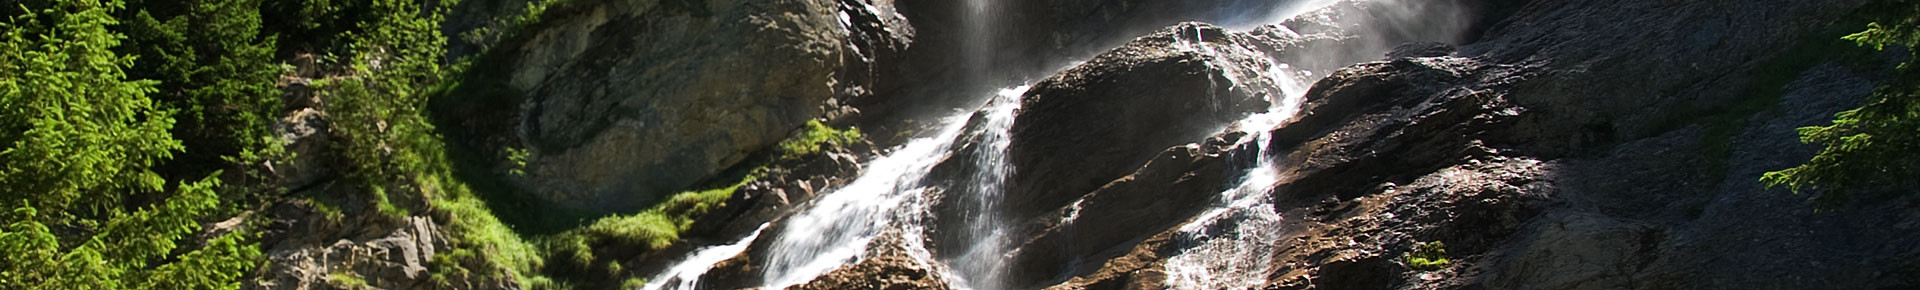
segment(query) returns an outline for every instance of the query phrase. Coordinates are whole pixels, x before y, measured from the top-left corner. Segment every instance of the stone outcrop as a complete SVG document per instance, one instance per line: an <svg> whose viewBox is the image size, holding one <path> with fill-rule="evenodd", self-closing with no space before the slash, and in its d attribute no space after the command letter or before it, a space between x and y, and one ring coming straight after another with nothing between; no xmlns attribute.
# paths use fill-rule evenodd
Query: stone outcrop
<svg viewBox="0 0 1920 290"><path fill-rule="evenodd" d="M380 289L412 289L438 287L429 276L428 264L437 252L447 250L448 240L443 237L438 224L426 217L412 217L397 225L364 224L375 228L348 229L335 226L318 225L329 220L324 213L312 213L318 215L293 221L295 226L270 230L286 236L263 251L268 260L258 276L265 279L246 284L247 289L358 289L368 287ZM517 285L496 281L458 281L457 289L518 289ZM359 231L357 237L327 241L317 239L337 233ZM300 207L297 205L286 205L282 207Z"/></svg>
<svg viewBox="0 0 1920 290"><path fill-rule="evenodd" d="M795 290L870 289L902 290L909 289L941 290L952 289L948 284L949 279L942 274L944 270L912 256L898 232L893 232L876 239L861 262L834 270L810 282L787 288Z"/></svg>
<svg viewBox="0 0 1920 290"><path fill-rule="evenodd" d="M1263 55L1246 48L1219 26L1191 23L1162 30L1104 54L1080 66L1036 84L1024 96L1012 129L1008 157L1015 168L1024 168L1013 175L1005 204L1016 219L1065 205L1079 196L1130 172L1167 147L1199 141L1233 121L1254 113L1267 111L1269 96L1283 95L1271 81L1261 77L1264 69L1272 65Z"/></svg>
<svg viewBox="0 0 1920 290"><path fill-rule="evenodd" d="M545 200L573 209L612 210L640 208L670 193L688 188L770 147L813 118L847 118L857 113L840 105L872 87L872 61L908 46L912 30L885 0L795 0L781 1L572 1L549 8L544 21L534 24L518 38L502 42L490 52L489 64L504 73L495 92L517 101L518 109L447 114L477 143L500 143L482 152L513 148L530 149L524 176L516 182Z"/></svg>

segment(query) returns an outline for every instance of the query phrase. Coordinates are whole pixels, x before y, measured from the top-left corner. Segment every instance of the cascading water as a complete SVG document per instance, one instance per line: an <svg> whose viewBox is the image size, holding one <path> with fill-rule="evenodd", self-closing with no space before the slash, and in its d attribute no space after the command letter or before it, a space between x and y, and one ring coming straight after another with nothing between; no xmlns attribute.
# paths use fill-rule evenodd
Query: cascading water
<svg viewBox="0 0 1920 290"><path fill-rule="evenodd" d="M807 282L836 268L860 261L869 243L891 226L918 225L918 220L924 215L926 202L924 177L949 149L966 124L965 119L971 114L960 114L942 120L943 127L937 134L912 140L896 151L871 162L864 173L843 188L824 193L809 206L785 220L784 226L769 250L768 262L763 276L767 289L779 289ZM911 243L919 242L917 226L901 226L908 236L901 240Z"/></svg>
<svg viewBox="0 0 1920 290"><path fill-rule="evenodd" d="M999 209L1006 180L1015 169L1006 159L1010 128L1026 87L1001 89L979 112L960 112L939 120L937 133L914 139L868 164L863 174L844 187L827 191L779 223L765 252L761 289L778 289L805 283L841 267L860 263L880 236L897 232L909 257L950 279L953 287L965 289L1007 289L1004 279L1012 237ZM1261 147L1238 158L1258 158L1234 187L1221 193L1219 205L1177 230L1187 248L1166 261L1167 285L1177 289L1227 289L1256 287L1265 282L1283 222L1269 195L1280 179L1278 162L1266 146L1271 131L1296 114L1311 80L1310 73L1273 60L1227 57L1265 54L1230 39L1204 39L1197 29L1190 39L1181 38L1175 48L1205 55L1213 67L1223 69L1214 85L1268 96L1269 109L1228 125L1227 130L1249 133L1245 145ZM965 82L985 87L991 82L993 24L999 9L995 0L966 0L967 38L963 48ZM686 289L695 285L695 279L723 256L735 256L759 235L759 231L731 245L705 248L656 278L644 289ZM972 157L966 180L928 180L932 170L959 152ZM933 225L930 213L936 200L956 201L961 212L960 221ZM1341 0L1301 0L1280 10L1285 18ZM926 244L926 234L937 232L956 237L960 244L940 242L942 258L936 260ZM1363 54L1372 54L1379 47L1366 47ZM978 125L974 132L966 132L970 124Z"/></svg>
<svg viewBox="0 0 1920 290"><path fill-rule="evenodd" d="M1179 229L1182 240L1198 244L1168 260L1168 286L1178 289L1240 289L1256 287L1264 283L1271 263L1270 258L1264 254L1273 252L1278 241L1282 218L1274 207L1269 193L1279 182L1277 159L1266 146L1272 130L1294 115L1306 92L1307 82L1285 64L1274 63L1262 77L1279 87L1282 92L1279 99L1269 100L1272 105L1268 112L1253 115L1232 125L1235 130L1248 133L1255 138L1244 146L1258 146L1254 153L1258 161L1245 175L1239 183L1221 194L1221 205L1203 214L1194 221Z"/></svg>
<svg viewBox="0 0 1920 290"><path fill-rule="evenodd" d="M1013 168L1007 158L1007 149L1011 142L1010 132L1014 118L1014 113L1020 104L1020 98L1030 87L1022 86L1000 90L983 110L984 124L977 134L979 146L974 147L974 166L975 170L964 185L972 185L973 213L967 222L966 233L973 241L961 256L948 262L959 275L961 287L975 289L997 289L1004 288L1000 285L1008 244L1006 233L1006 228L999 204L1005 191L1006 180L1011 176Z"/></svg>
<svg viewBox="0 0 1920 290"><path fill-rule="evenodd" d="M931 169L951 153L973 113L968 112L945 118L943 128L935 135L912 140L897 151L873 161L865 173L847 186L824 194L808 207L784 221L785 226L772 245L764 277L769 289L782 288L806 282L839 267L859 261L870 243L889 228L900 229L909 249L919 261L933 261L921 243L925 225L922 221L932 198L927 194L932 182L926 178ZM1002 251L1005 243L999 242L1001 229L993 204L1009 170L1002 156L1007 145L1006 137L1019 96L1026 88L1005 89L983 112L987 126L980 133L985 143L981 150L989 150L977 164L980 169L970 184L980 185L981 196L975 198L983 204L970 230L983 240L971 251ZM998 261L988 260L957 262L963 274L979 274L989 278L999 268ZM994 281L990 278L978 281Z"/></svg>
<svg viewBox="0 0 1920 290"><path fill-rule="evenodd" d="M1257 288L1267 282L1272 265L1272 254L1280 249L1283 221L1271 195L1280 179L1277 154L1267 147L1272 131L1294 116L1310 85L1308 73L1268 59L1268 66L1260 77L1283 91L1279 100L1269 100L1273 105L1268 112L1253 115L1230 126L1230 130L1247 133L1254 138L1243 146L1258 146L1252 153L1257 160L1256 165L1248 169L1237 185L1222 192L1218 205L1177 230L1179 237L1188 247L1168 260L1165 266L1167 286L1174 289L1240 289ZM1444 5L1431 7L1449 13L1434 13L1431 20L1416 12L1403 15L1373 15L1377 17L1394 17L1403 23L1389 25L1421 26L1443 32L1425 36L1435 39L1448 39L1457 34L1462 25L1446 16L1457 16L1459 11ZM1370 52L1357 55L1379 55L1372 52L1385 50L1379 43L1397 43L1390 40L1351 41L1337 50ZM1302 2L1278 16L1277 20L1286 19L1338 1L1332 0L1311 0ZM1217 48L1196 39L1182 48L1205 53L1215 53L1217 49L1241 49L1231 46ZM1351 63L1366 60L1312 55L1295 55L1300 59L1326 58L1320 61ZM1414 10L1430 7L1417 3L1396 3ZM1362 29L1397 29L1406 27L1362 27Z"/></svg>
<svg viewBox="0 0 1920 290"><path fill-rule="evenodd" d="M1242 146L1256 146L1252 158L1258 158L1255 166L1248 169L1237 185L1221 193L1220 205L1206 212L1178 230L1181 240L1193 245L1167 261L1167 286L1177 289L1239 289L1254 288L1264 283L1271 264L1269 253L1274 251L1279 239L1282 217L1274 207L1269 193L1279 181L1277 160L1265 145L1270 138L1271 131L1296 114L1309 86L1306 74L1269 58L1263 61L1265 68L1257 73L1260 81L1279 90L1278 94L1267 94L1270 106L1266 112L1253 115L1229 125L1229 130L1247 133L1255 138ZM1250 56L1251 49L1240 45L1208 43L1196 32L1191 40L1181 38L1176 48L1213 56L1209 59L1225 59L1219 55L1222 50L1234 50ZM1224 76L1238 86L1243 77L1227 69ZM1305 5L1325 5L1327 1L1310 1ZM1218 67L1231 64L1214 64Z"/></svg>
<svg viewBox="0 0 1920 290"><path fill-rule="evenodd" d="M730 244L706 247L698 250L676 264L665 272L652 277L648 281L641 289L646 290L679 289L695 289L699 282L699 277L703 274L712 269L714 264L738 255L747 249L770 224L764 222L759 228L743 238Z"/></svg>

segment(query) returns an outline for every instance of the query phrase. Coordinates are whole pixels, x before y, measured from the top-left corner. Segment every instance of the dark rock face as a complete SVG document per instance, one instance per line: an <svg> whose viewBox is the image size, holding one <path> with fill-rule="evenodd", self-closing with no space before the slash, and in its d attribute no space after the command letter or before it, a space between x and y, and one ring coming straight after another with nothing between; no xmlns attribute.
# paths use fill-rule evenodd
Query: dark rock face
<svg viewBox="0 0 1920 290"><path fill-rule="evenodd" d="M1171 148L1161 153L1137 171L1103 186L1071 205L1038 219L1027 226L1031 232L1021 236L1034 237L1017 245L1017 251L1009 254L1013 270L1009 276L1009 284L1027 288L1039 287L1062 276L1083 275L1099 268L1102 260L1111 263L1128 252L1143 237L1152 236L1197 214L1212 202L1218 200L1218 193L1240 176L1232 172L1251 166L1245 162L1253 160L1253 146L1240 146L1227 140L1219 140L1203 147L1196 146Z"/></svg>
<svg viewBox="0 0 1920 290"><path fill-rule="evenodd" d="M1061 108L1022 107L1011 154L1017 170L1007 203L1020 206L1008 209L1027 223L1013 257L1012 284L1039 287L1079 275L1082 286L1124 284L1155 289L1160 282L1138 284L1166 277L1153 268L1179 245L1164 229L1174 228L1218 200L1220 193L1256 162L1259 144L1245 134L1229 134L1206 138L1249 113L1270 110L1266 107L1223 114L1176 112L1190 116L1186 123L1151 120L1167 108L1144 113L1122 109L1096 110L1102 106L1127 106L1093 102L1050 104ZM1275 79L1270 70L1283 64L1309 75L1329 73L1344 64L1379 58L1400 43L1422 41L1451 41L1466 25L1439 25L1397 17L1405 7L1372 2L1346 1L1275 26L1262 27L1246 32L1230 32L1205 25L1183 24L1143 38L1045 82L1028 93L1029 107L1061 93L1070 96L1084 92L1109 98L1144 92L1164 92L1168 94L1217 96L1218 86L1181 86L1148 67L1116 70L1110 74L1156 79L1145 84L1120 82L1091 82L1078 75L1112 65L1104 60L1115 56L1148 55L1136 47L1159 38L1219 41L1202 47L1176 42L1173 49L1199 47L1197 55L1219 57L1205 62L1219 72L1215 79L1260 79L1231 82L1229 92L1248 90L1263 100L1283 93ZM1452 78L1423 84L1431 88L1466 82L1470 62L1445 59L1425 61L1410 60L1374 68L1379 71L1420 70ZM1375 105L1381 100L1364 98L1312 97L1303 106L1325 128L1354 112ZM1442 22L1467 22L1453 4L1414 3L1409 5L1440 10ZM1420 54L1450 54L1451 45L1430 44L1414 49ZM1042 90L1043 86L1077 82L1093 89L1070 88ZM1185 130L1176 137L1156 137L1155 131L1170 128ZM1375 72L1373 83L1386 83L1393 73ZM1361 35L1381 31L1427 31L1433 34L1397 33ZM1138 127L1104 132L1098 128L1130 125ZM1395 90L1416 86L1400 85L1370 89ZM1158 142L1136 141L1151 138L1165 138ZM1422 123L1435 126L1449 123L1437 121ZM1289 134L1275 134L1275 139L1289 138ZM1436 158L1452 152L1431 152ZM1155 104L1134 107L1169 107Z"/></svg>
<svg viewBox="0 0 1920 290"><path fill-rule="evenodd" d="M1230 122L1269 108L1265 96L1278 94L1273 85L1258 78L1258 64L1266 64L1265 57L1247 50L1217 49L1212 46L1237 47L1222 28L1202 24L1187 24L1166 29L1104 54L1087 63L1033 86L1024 97L1013 127L1009 156L1016 169L1006 203L1014 215L1061 207L1074 198L1126 174L1167 147L1198 141Z"/></svg>
<svg viewBox="0 0 1920 290"><path fill-rule="evenodd" d="M1920 222L1919 197L1891 197L1859 204L1839 213L1815 214L1805 198L1763 188L1754 180L1762 172L1794 165L1813 153L1794 139L1792 127L1823 124L1834 112L1852 107L1884 71L1828 63L1797 68L1781 99L1752 95L1745 89L1779 68L1768 65L1790 46L1829 39L1816 30L1862 2L1783 1L1764 5L1734 1L1696 1L1683 3L1535 1L1478 42L1458 49L1424 45L1402 46L1389 60L1347 67L1317 83L1301 116L1274 133L1268 149L1284 153L1284 179L1271 195L1287 221L1281 251L1273 252L1268 289L1751 289L1882 289L1914 287L1915 252L1905 245L1920 244L1920 236L1900 232ZM1172 229L1142 239L1133 249L1055 287L1063 289L1164 288L1167 257L1182 252L1182 246L1167 241ZM1413 270L1401 256L1426 241L1445 241L1452 264L1436 270ZM1698 110L1761 101L1771 110Z"/></svg>
<svg viewBox="0 0 1920 290"><path fill-rule="evenodd" d="M839 106L870 84L874 58L905 48L912 30L891 9L890 1L793 0L789 1L704 1L576 2L549 9L549 20L535 25L522 41L505 43L496 53L508 55L506 87L526 93L523 105L511 118L519 121L511 140L532 152L522 185L543 198L564 206L595 210L631 209L699 182L778 142L811 118L844 118L854 113Z"/></svg>

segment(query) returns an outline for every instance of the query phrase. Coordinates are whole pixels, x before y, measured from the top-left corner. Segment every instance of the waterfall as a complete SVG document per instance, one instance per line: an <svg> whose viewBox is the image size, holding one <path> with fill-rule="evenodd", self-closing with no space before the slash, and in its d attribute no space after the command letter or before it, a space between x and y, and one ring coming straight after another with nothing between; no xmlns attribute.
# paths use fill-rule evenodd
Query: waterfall
<svg viewBox="0 0 1920 290"><path fill-rule="evenodd" d="M963 185L972 185L971 200L974 204L965 231L973 241L959 258L947 262L957 270L960 288L981 289L1002 289L1000 284L1009 244L1000 204L1005 191L1005 184L1014 169L1007 159L1007 149L1011 142L1010 130L1022 96L1031 87L1021 86L999 90L978 116L984 117L982 128L977 133L979 146L975 146L973 165L975 170Z"/></svg>
<svg viewBox="0 0 1920 290"><path fill-rule="evenodd" d="M963 113L943 119L939 134L911 140L897 150L870 163L863 174L844 187L824 193L804 209L783 221L784 226L771 246L764 276L766 289L778 289L804 283L841 266L857 263L862 258L869 243L890 226L916 224L925 211L924 177L942 158L963 129L970 114ZM907 242L918 242L918 238L907 238Z"/></svg>
<svg viewBox="0 0 1920 290"><path fill-rule="evenodd" d="M1231 126L1252 136L1252 141L1241 146L1258 146L1254 153L1258 161L1235 186L1221 193L1219 205L1202 214L1192 222L1178 229L1180 240L1195 245L1169 259L1166 266L1168 285L1176 289L1234 289L1255 288L1266 282L1271 265L1270 254L1277 250L1282 218L1272 203L1271 192L1279 180L1277 156L1266 145L1273 130L1295 114L1308 86L1304 78L1285 64L1275 63L1261 77L1279 86L1283 93L1278 100L1269 100L1272 105L1267 113L1255 114Z"/></svg>
<svg viewBox="0 0 1920 290"><path fill-rule="evenodd" d="M1020 221L1005 221L1001 210L1006 181L1015 170L1007 159L1011 125L1028 86L999 89L979 111L955 112L934 122L934 132L912 139L868 163L861 175L841 188L829 189L772 226L770 241L763 241L766 257L754 257L761 266L762 289L780 289L808 282L837 269L860 263L883 234L898 233L909 257L946 277L954 288L993 290L1006 288L1007 260L1016 234L1008 229ZM1271 270L1284 220L1270 196L1280 179L1280 164L1266 146L1270 132L1297 113L1314 74L1306 69L1326 70L1310 64L1299 68L1270 59L1231 58L1235 56L1266 55L1234 40L1201 39L1203 32L1179 37L1175 48L1211 56L1205 59L1221 73L1213 85L1267 96L1268 110L1226 125L1224 130L1248 133L1241 146L1259 146L1257 150L1236 151L1258 160L1228 189L1220 193L1217 205L1176 230L1184 248L1165 261L1166 284L1175 289L1226 289L1260 287ZM966 0L962 5L965 22L959 69L962 86L997 88L994 52L1000 8L996 0ZM697 277L719 261L738 254L761 234L757 232L733 244L702 249L653 279L645 289L686 289L697 285ZM1345 53L1373 57L1386 53L1382 44L1407 41L1346 34ZM1283 19L1342 0L1297 0L1275 13ZM967 175L938 175L965 180L930 180L929 175L944 162L959 162ZM1357 62L1371 59L1314 54L1288 58L1304 62ZM939 219L954 219L933 223L935 202L944 202L958 211L943 211ZM927 234L940 233L939 249L928 249ZM1080 207L1078 200L1069 209L1064 222L1071 223ZM1418 15L1401 15L1408 20L1422 20ZM963 161L953 156L971 156Z"/></svg>
<svg viewBox="0 0 1920 290"><path fill-rule="evenodd" d="M738 255L746 250L770 224L764 222L755 231L739 240L729 244L708 247L697 250L665 272L652 277L648 281L641 289L646 290L679 289L694 289L698 284L700 276L712 269L715 264Z"/></svg>

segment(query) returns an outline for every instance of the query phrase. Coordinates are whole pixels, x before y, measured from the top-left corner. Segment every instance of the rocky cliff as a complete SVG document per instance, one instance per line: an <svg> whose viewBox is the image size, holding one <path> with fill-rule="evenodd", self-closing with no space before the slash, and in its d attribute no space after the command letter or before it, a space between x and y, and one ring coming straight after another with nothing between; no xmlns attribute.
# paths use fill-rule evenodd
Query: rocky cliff
<svg viewBox="0 0 1920 290"><path fill-rule="evenodd" d="M507 149L528 150L523 176L514 183L544 200L575 210L612 211L644 207L673 192L686 189L769 148L814 118L839 120L856 113L843 103L869 93L875 60L909 46L913 29L891 9L891 1L805 1L762 2L664 1L570 1L547 8L542 19L489 51L487 72L496 74L477 81L500 83L481 93L495 100L488 109L456 104L476 99L452 100L450 120L487 154Z"/></svg>
<svg viewBox="0 0 1920 290"><path fill-rule="evenodd" d="M1697 289L1900 289L1920 286L1916 196L1879 197L1831 212L1817 212L1804 197L1761 186L1758 175L1804 161L1814 149L1797 141L1793 128L1823 124L1882 83L1896 59L1836 40L1860 25L1847 16L1869 0L1675 1L1343 0L1298 7L1282 1L1065 1L720 0L714 1L570 1L551 8L540 21L481 55L491 61L475 80L498 83L471 105L451 104L441 112L455 140L485 154L511 149L529 151L524 176L509 177L515 189L571 210L628 211L735 170L811 120L872 129L876 141L777 162L665 249L623 258L610 271L660 273L700 246L721 244L771 222L768 234L703 275L695 289L761 287L774 242L791 213L861 177L865 162L928 130L931 112L972 111L986 92L1030 80L1009 131L1007 187L996 207L963 204L983 140L977 112L922 185L932 203L920 224L890 224L854 258L797 289L948 289L966 285L996 285L1013 289ZM433 218L380 221L327 217L326 210L291 202L269 233L287 236L271 248L261 288L325 287L333 268L364 275L370 287L421 287L421 261L448 247ZM1004 253L972 253L975 233L959 230L991 208L1006 218ZM993 284L966 284L953 262L972 254L1005 261ZM1263 167L1270 166L1273 185L1253 188L1260 206L1231 205L1227 193ZM320 112L290 116L286 138L325 144ZM328 173L322 166L289 168L290 184L316 184ZM1257 113L1290 115L1272 130L1234 123ZM456 288L516 288L503 281L475 281Z"/></svg>
<svg viewBox="0 0 1920 290"><path fill-rule="evenodd" d="M1761 172L1786 167L1810 156L1810 148L1797 142L1792 128L1823 124L1833 113L1853 107L1886 73L1887 60L1849 61L1832 28L1863 1L1695 1L1683 3L1536 1L1454 52L1442 46L1406 46L1382 60L1346 67L1315 83L1300 114L1262 143L1282 161L1282 182L1268 193L1283 220L1271 251L1247 252L1231 259L1270 261L1257 275L1263 288L1292 289L1471 289L1766 288L1845 289L1913 287L1914 262L1901 262L1919 236L1896 233L1914 221L1914 197L1891 198L1820 214L1802 197L1762 187L1756 180ZM1061 210L1079 218L1054 224L1014 255L1025 260L1015 272L1039 271L1032 281L1064 289L1142 289L1197 286L1167 283L1177 268L1169 259L1201 245L1178 230L1191 214L1167 214L1143 222L1141 210L1197 212L1206 202L1167 203L1180 197L1217 195L1217 185L1164 190L1185 180L1158 176L1206 174L1180 157L1196 155L1177 148ZM1412 265L1413 251L1430 241L1442 241L1452 262L1438 267ZM1100 207L1102 198L1144 182L1156 202Z"/></svg>

